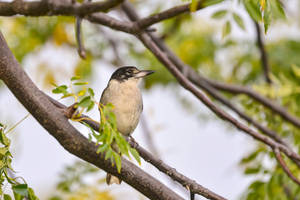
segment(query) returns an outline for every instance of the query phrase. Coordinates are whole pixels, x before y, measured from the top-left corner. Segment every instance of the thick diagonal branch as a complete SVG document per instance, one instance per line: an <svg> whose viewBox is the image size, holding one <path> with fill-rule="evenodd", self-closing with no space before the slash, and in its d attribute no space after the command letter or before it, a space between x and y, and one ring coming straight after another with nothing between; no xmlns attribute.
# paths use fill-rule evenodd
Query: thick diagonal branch
<svg viewBox="0 0 300 200"><path fill-rule="evenodd" d="M122 169L120 175L117 171L116 167L113 167L110 160L104 160L104 154L96 154L97 146L86 138L71 125L68 120L56 106L51 103L47 97L37 88L20 66L9 49L1 33L0 34L0 78L15 96L41 125L68 151L72 154L120 178L139 191L149 198L154 200L159 199L163 200L168 199L183 199L160 182L130 162L125 159L122 159Z"/></svg>

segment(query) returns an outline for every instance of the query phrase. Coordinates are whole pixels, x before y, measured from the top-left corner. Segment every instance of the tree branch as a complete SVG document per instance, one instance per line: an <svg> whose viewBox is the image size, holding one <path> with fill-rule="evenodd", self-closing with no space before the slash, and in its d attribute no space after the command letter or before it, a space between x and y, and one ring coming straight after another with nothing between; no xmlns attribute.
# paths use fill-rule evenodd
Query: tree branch
<svg viewBox="0 0 300 200"><path fill-rule="evenodd" d="M156 14L151 15L149 16L135 21L134 24L136 24L139 28L140 29L144 29L154 24L170 18L177 16L181 14L190 12L191 3L188 3L188 4L177 6L174 7ZM199 0L197 3L196 10L198 10L204 8L202 4L203 2L203 0Z"/></svg>
<svg viewBox="0 0 300 200"><path fill-rule="evenodd" d="M300 182L292 173L289 169L285 162L284 161L282 157L279 149L278 148L274 148L276 149L273 149L273 151L278 162L284 171L294 182L300 186Z"/></svg>
<svg viewBox="0 0 300 200"><path fill-rule="evenodd" d="M82 18L78 16L76 16L75 27L75 32L77 44L77 50L79 55L82 59L86 59L86 53L84 45L82 39L83 41L82 34L81 26L82 22Z"/></svg>
<svg viewBox="0 0 300 200"><path fill-rule="evenodd" d="M74 16L78 15L81 16L89 14L96 12L105 12L121 3L124 0L110 0L98 2L87 2L82 4L78 3L73 4L71 1L63 0L52 0L30 1L15 1L9 2L0 2L0 16L12 16L18 14L28 16L34 16L57 15L70 15Z"/></svg>
<svg viewBox="0 0 300 200"><path fill-rule="evenodd" d="M270 78L270 68L267 55L261 34L261 29L259 25L256 21L254 21L256 32L257 40L257 44L260 52L262 65L264 73L265 78L267 82L267 83L271 84L272 82Z"/></svg>
<svg viewBox="0 0 300 200"><path fill-rule="evenodd" d="M96 154L97 146L86 138L71 125L68 120L56 106L51 103L47 97L37 88L20 66L9 49L1 33L0 34L0 77L14 95L45 129L68 151L72 154L120 178L149 198L154 200L159 199L163 200L168 199L183 199L160 182L130 162L125 159L122 159L122 167L120 175L117 171L116 167L112 165L111 160L104 160L104 154Z"/></svg>
<svg viewBox="0 0 300 200"><path fill-rule="evenodd" d="M133 23L129 22L121 21L107 15L102 13L98 13L96 14L92 14L85 17L85 19L89 20L91 22L103 25L111 28L116 30L128 33L135 34L136 32L140 32L140 31L137 26L134 26Z"/></svg>
<svg viewBox="0 0 300 200"><path fill-rule="evenodd" d="M300 119L295 116L291 115L285 108L279 105L267 98L261 95L250 88L243 86L236 85L232 85L215 81L202 77L207 82L216 89L232 93L233 94L244 94L254 99L278 114L284 119L291 123L297 127L300 128Z"/></svg>

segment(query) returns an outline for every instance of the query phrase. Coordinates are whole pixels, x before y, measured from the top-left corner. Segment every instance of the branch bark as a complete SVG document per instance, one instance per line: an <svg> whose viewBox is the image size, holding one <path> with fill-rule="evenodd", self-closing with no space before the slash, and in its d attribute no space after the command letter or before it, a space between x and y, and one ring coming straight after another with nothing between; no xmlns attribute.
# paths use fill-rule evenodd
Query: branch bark
<svg viewBox="0 0 300 200"><path fill-rule="evenodd" d="M15 1L9 2L0 2L0 16L11 16L21 14L19 15L31 16L35 16L58 15L65 15L65 16L69 15L76 16L76 15L81 16L101 11L101 12L105 12L121 3L124 0L110 0L98 2L87 2L82 4L78 3L73 4L71 1L63 0L52 0L30 1Z"/></svg>
<svg viewBox="0 0 300 200"><path fill-rule="evenodd" d="M97 147L94 143L90 142L68 122L68 120L56 106L51 103L47 97L39 90L22 69L14 57L7 45L3 36L0 31L0 78L15 96L41 125L70 153L120 178L149 198L154 200L159 199L163 200L168 199L177 199L179 200L184 199L168 188L163 184L130 162L125 159L122 159L122 169L120 175L117 171L116 166L113 167L110 160L104 160L104 154L96 154Z"/></svg>

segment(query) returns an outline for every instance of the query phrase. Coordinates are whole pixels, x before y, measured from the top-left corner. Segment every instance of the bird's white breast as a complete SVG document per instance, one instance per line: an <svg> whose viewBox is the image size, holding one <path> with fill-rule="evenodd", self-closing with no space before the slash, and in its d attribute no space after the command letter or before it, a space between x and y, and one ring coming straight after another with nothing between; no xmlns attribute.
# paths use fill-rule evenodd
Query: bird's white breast
<svg viewBox="0 0 300 200"><path fill-rule="evenodd" d="M131 134L134 130L138 124L140 115L142 111L143 106L142 97L140 91L138 87L138 79L129 79L129 80L122 82L115 80L111 80L106 88L103 93L100 102L103 104L111 103L115 106L113 111L116 116L117 125L118 129L122 134L127 136Z"/></svg>

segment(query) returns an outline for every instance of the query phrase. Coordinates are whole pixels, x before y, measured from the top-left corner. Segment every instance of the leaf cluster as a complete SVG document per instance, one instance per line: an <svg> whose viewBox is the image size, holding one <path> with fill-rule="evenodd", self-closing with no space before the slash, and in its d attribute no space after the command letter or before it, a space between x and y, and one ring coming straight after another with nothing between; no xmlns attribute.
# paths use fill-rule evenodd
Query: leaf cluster
<svg viewBox="0 0 300 200"><path fill-rule="evenodd" d="M21 200L25 199L30 200L38 200L32 188L30 187L25 183L21 183L16 180L18 179L10 176L14 173L14 171L11 166L12 159L12 155L10 151L10 147L11 143L10 139L7 136L5 132L5 126L0 123L0 146L1 144L0 151L0 191L1 199L8 200L12 200L12 198L9 193L4 193L4 189L6 181L9 185L10 184L13 194L15 200ZM22 177L21 179L24 181Z"/></svg>

